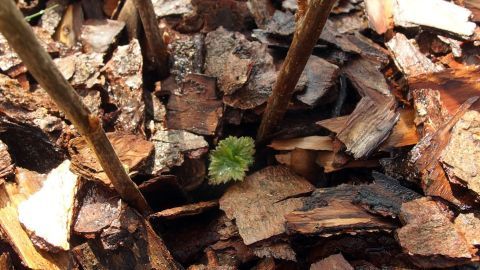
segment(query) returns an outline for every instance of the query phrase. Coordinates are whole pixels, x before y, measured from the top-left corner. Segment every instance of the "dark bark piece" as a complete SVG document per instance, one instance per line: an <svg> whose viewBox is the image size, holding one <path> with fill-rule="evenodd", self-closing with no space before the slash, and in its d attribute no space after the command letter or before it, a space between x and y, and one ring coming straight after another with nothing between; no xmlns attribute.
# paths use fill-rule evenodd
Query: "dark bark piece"
<svg viewBox="0 0 480 270"><path fill-rule="evenodd" d="M180 85L188 74L194 73L203 74L205 53L205 34L199 33L192 35L183 35L179 33L174 34L175 39L169 42L169 47L171 54L172 65L170 73L175 76L176 82Z"/></svg>
<svg viewBox="0 0 480 270"><path fill-rule="evenodd" d="M416 177L421 179L422 187L426 195L441 197L450 202L460 207L464 208L472 204L472 199L464 192L454 192L451 185L448 180L445 172L441 166L439 159L442 152L450 139L450 129L455 125L478 98L474 97L468 100L458 109L456 114L448 120L434 133L428 134L413 148L409 154L409 158L408 165L412 173Z"/></svg>
<svg viewBox="0 0 480 270"><path fill-rule="evenodd" d="M320 270L324 269L341 270L351 270L355 269L345 260L341 253L339 254L332 255L320 261L315 263L310 266L310 270Z"/></svg>
<svg viewBox="0 0 480 270"><path fill-rule="evenodd" d="M18 205L18 219L29 234L30 238L36 247L51 252L67 251L71 248L69 242L70 236L70 227L73 221L74 203L76 193L81 183L78 176L74 174L70 171L70 161L66 160L56 168L49 172L40 190Z"/></svg>
<svg viewBox="0 0 480 270"><path fill-rule="evenodd" d="M202 157L208 150L208 144L203 137L181 130L158 130L151 138L151 142L154 144L155 150L154 166L152 172L154 174L170 170L173 167L182 165L186 157L197 159Z"/></svg>
<svg viewBox="0 0 480 270"><path fill-rule="evenodd" d="M360 186L346 185L340 185L339 187L316 189L310 197L303 198L303 207L285 216L287 223L287 229L290 234L298 233L308 235L330 236L335 234L356 233L368 231L389 231L395 228L394 225L375 216L370 214L361 207L353 204L352 202L357 195Z"/></svg>
<svg viewBox="0 0 480 270"><path fill-rule="evenodd" d="M276 166L263 169L245 178L243 182L237 184L229 188L220 200L220 208L226 213L229 218L235 218L239 232L245 244L247 245L276 236L282 235L285 231L285 219L283 215L301 207L301 199L295 197L312 192L314 187L307 181L301 177L294 174L287 168L280 166Z"/></svg>
<svg viewBox="0 0 480 270"><path fill-rule="evenodd" d="M205 73L208 75L217 77L219 89L225 94L223 99L226 104L233 107L241 109L252 109L266 102L271 92L272 85L274 82L276 74L272 56L267 51L267 46L254 41L252 42L248 41L245 36L239 33L226 31L225 29L220 28L215 31L208 33L205 40L206 48Z"/></svg>
<svg viewBox="0 0 480 270"><path fill-rule="evenodd" d="M304 74L306 76L305 91L296 95L296 98L305 104L310 106L314 106L318 105L321 99L328 95L328 91L336 84L337 78L339 74L339 68L335 65L330 63L323 59L319 57L314 56L310 56L310 57L305 67Z"/></svg>
<svg viewBox="0 0 480 270"><path fill-rule="evenodd" d="M450 139L449 140L441 154L440 160L450 181L454 183L460 183L467 187L478 195L480 194L480 176L478 173L480 169L480 150L478 144L478 130L480 126L480 113L473 110L469 110L460 118L451 131Z"/></svg>
<svg viewBox="0 0 480 270"><path fill-rule="evenodd" d="M413 99L413 103L415 111L415 125L419 126L422 137L430 133L433 133L440 128L440 127L445 121L451 117L450 113L446 109L441 100L440 92L436 90L428 89L416 89L412 91Z"/></svg>
<svg viewBox="0 0 480 270"><path fill-rule="evenodd" d="M182 206L164 210L150 215L149 218L172 219L182 218L182 217L199 215L204 212L218 207L218 201L207 201L205 202L201 202Z"/></svg>
<svg viewBox="0 0 480 270"><path fill-rule="evenodd" d="M408 78L416 76L423 74L428 74L436 72L443 70L443 67L435 64L433 62L420 52L413 40L409 40L406 36L400 33L396 33L394 37L389 41L385 44L390 51L395 63L399 69Z"/></svg>
<svg viewBox="0 0 480 270"><path fill-rule="evenodd" d="M84 15L85 16L87 20L101 20L105 17L103 13L102 6L103 3L98 1L92 0L83 0L82 3L82 8Z"/></svg>
<svg viewBox="0 0 480 270"><path fill-rule="evenodd" d="M140 45L138 41L134 39L127 45L117 47L110 61L106 64L105 69L110 86L108 90L111 101L119 108L119 113L115 127L118 130L135 133L142 124L144 117L144 103L142 102L143 84L142 76L143 66L143 60Z"/></svg>
<svg viewBox="0 0 480 270"><path fill-rule="evenodd" d="M374 214L378 214L382 216L395 218L399 215L402 204L409 201L420 198L421 195L403 186L395 179L389 177L377 172L373 172L374 179L374 183L369 185L363 185L358 189L358 193L353 202L362 206L368 211Z"/></svg>
<svg viewBox="0 0 480 270"><path fill-rule="evenodd" d="M225 0L191 0L199 20L200 20L199 24L203 25L202 32L210 32L215 30L220 27L222 27L231 31L242 31L250 29L254 20L252 17L247 5L247 1Z"/></svg>
<svg viewBox="0 0 480 270"><path fill-rule="evenodd" d="M337 135L338 139L345 144L347 153L352 154L355 159L359 159L367 156L375 150L382 142L386 140L398 120L400 116L398 112L395 112L395 102L392 98L382 104L378 104L367 96L362 98L355 109L349 117L342 129Z"/></svg>
<svg viewBox="0 0 480 270"><path fill-rule="evenodd" d="M274 6L270 1L266 0L248 0L248 1L247 5L255 20L256 25L261 28L263 28L270 22L272 17L277 11Z"/></svg>
<svg viewBox="0 0 480 270"><path fill-rule="evenodd" d="M108 133L107 136L120 160L130 174L134 174L140 172L144 172L150 168L149 159L153 158L154 146L151 142L149 142L138 136L134 135L119 133ZM95 157L95 155L85 140L81 137L70 140L69 147L69 153L72 159L72 170L80 175L84 176L86 179L99 181L108 186L112 185L110 180Z"/></svg>
<svg viewBox="0 0 480 270"><path fill-rule="evenodd" d="M73 249L73 254L81 266L86 269L179 269L175 262L161 240L146 221L134 210L126 205L121 199L103 186L90 182L83 187L80 191L83 195L80 201L80 208L74 228L75 232L85 236L95 238Z"/></svg>
<svg viewBox="0 0 480 270"><path fill-rule="evenodd" d="M439 91L441 100L444 106L450 113L454 113L466 100L473 96L479 95L480 91L480 87L476 81L476 79L480 73L480 68L474 67L467 67L460 69L447 69L437 73L409 78L408 82L410 90L414 91L418 89L430 89Z"/></svg>
<svg viewBox="0 0 480 270"><path fill-rule="evenodd" d="M463 264L469 262L472 258L472 247L466 240L456 229L454 225L439 204L441 204L425 197L420 199L414 200L403 204L401 210L400 218L405 225L396 232L397 237L400 244L406 253L410 255L413 263L419 267L425 268L442 267L446 267Z"/></svg>
<svg viewBox="0 0 480 270"><path fill-rule="evenodd" d="M117 41L118 36L125 26L125 22L110 20L100 20L87 20L82 26L81 35L79 39L83 46L84 53L96 52L97 53L106 53L113 45Z"/></svg>
<svg viewBox="0 0 480 270"><path fill-rule="evenodd" d="M15 165L12 161L12 160L8 151L8 146L0 140L0 185L3 183L4 179L8 178L13 175L13 174L15 170Z"/></svg>
<svg viewBox="0 0 480 270"><path fill-rule="evenodd" d="M185 77L183 84L181 93L170 96L167 106L167 124L168 128L173 129L185 130L202 135L214 135L217 129L223 110L223 103L217 98L216 91L216 82L215 78L199 74L190 74Z"/></svg>
<svg viewBox="0 0 480 270"><path fill-rule="evenodd" d="M36 249L18 220L17 205L26 199L25 195L21 193L22 188L10 183L5 183L4 185L0 185L0 228L4 234L2 233L6 238L5 240L9 243L18 255L23 264L27 267L33 269L46 269L59 270L68 268L68 258L66 253L52 254Z"/></svg>
<svg viewBox="0 0 480 270"><path fill-rule="evenodd" d="M359 94L363 97L367 96L376 102L380 104L388 100L391 95L389 87L387 83L383 74L379 70L376 64L370 61L363 58L359 58L349 62L343 69L343 71L347 77L351 82L356 89Z"/></svg>
<svg viewBox="0 0 480 270"><path fill-rule="evenodd" d="M295 24L294 15L291 13L287 11L288 12L283 12L279 10L276 10L272 17L266 26L266 30L269 34L283 36L288 36L293 35L293 34L295 30Z"/></svg>

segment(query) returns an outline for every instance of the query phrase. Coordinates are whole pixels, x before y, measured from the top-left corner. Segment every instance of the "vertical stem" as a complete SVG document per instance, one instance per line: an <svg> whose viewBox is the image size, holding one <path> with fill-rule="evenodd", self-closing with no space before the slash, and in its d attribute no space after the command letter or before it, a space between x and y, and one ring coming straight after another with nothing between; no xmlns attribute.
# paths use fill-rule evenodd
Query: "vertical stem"
<svg viewBox="0 0 480 270"><path fill-rule="evenodd" d="M268 101L257 135L257 143L261 143L265 142L280 123L284 116L289 102L292 97L295 87L312 52L315 45L318 40L332 8L336 0L310 0L307 10L304 16L298 20L298 24L292 42L285 60L279 73L271 95Z"/></svg>
<svg viewBox="0 0 480 270"><path fill-rule="evenodd" d="M33 32L12 0L0 0L0 31L5 37L11 46L17 53L29 71L33 76L46 91L58 106L75 125L94 151L101 165L122 199L129 203L143 214L146 215L151 211L146 201L133 181L129 177L104 132L97 116L92 115L83 103L79 96L56 67L51 58L36 38Z"/></svg>
<svg viewBox="0 0 480 270"><path fill-rule="evenodd" d="M140 17L144 29L148 47L146 51L150 58L152 59L148 59L154 70L158 71L161 77L166 77L169 72L169 57L166 45L164 44L154 11L154 8L151 0L133 0L134 3Z"/></svg>

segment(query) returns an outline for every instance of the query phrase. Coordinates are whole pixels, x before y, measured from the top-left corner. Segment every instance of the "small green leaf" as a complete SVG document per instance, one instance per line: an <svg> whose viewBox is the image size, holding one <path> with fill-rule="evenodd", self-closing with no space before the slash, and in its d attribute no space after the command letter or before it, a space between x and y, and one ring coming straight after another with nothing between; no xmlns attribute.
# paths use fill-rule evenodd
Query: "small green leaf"
<svg viewBox="0 0 480 270"><path fill-rule="evenodd" d="M253 139L249 137L240 137L240 138L229 136L229 137L219 142L215 150L211 152L210 156L209 177L210 175L209 184L216 185L226 183L232 180L238 181L242 181L244 178L249 166L253 164L253 156L255 152Z"/></svg>

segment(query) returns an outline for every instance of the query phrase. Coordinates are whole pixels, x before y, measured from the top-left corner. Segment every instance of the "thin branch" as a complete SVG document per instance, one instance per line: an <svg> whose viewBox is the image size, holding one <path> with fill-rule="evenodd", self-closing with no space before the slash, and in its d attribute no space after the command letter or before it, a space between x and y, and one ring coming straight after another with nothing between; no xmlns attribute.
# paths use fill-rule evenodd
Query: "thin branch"
<svg viewBox="0 0 480 270"><path fill-rule="evenodd" d="M164 44L160 29L159 29L155 14L153 5L151 0L133 0L141 20L145 34L148 47L147 50L147 55L152 59L148 59L153 69L157 71L161 77L167 76L169 72L169 57L166 45Z"/></svg>
<svg viewBox="0 0 480 270"><path fill-rule="evenodd" d="M129 177L121 163L105 133L97 116L91 114L85 106L78 95L56 67L48 53L41 46L34 34L31 28L24 19L22 14L16 7L13 0L0 0L0 31L5 37L11 46L17 53L27 68L33 76L47 92L58 106L75 125L94 151L101 165L122 199L129 203L144 215L147 215L151 211L146 201L133 181Z"/></svg>
<svg viewBox="0 0 480 270"><path fill-rule="evenodd" d="M295 87L319 37L324 27L331 10L336 0L310 0L307 10L303 18L300 18L288 53L280 71L276 82L273 89L273 92L268 101L257 135L257 143L262 143L266 141L284 117L289 102L292 97Z"/></svg>

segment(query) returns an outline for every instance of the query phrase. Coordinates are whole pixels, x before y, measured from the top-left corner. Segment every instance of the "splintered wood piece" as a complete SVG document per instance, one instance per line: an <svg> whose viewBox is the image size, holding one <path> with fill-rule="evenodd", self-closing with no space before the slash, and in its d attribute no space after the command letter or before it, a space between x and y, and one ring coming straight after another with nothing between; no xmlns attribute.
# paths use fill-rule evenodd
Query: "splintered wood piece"
<svg viewBox="0 0 480 270"><path fill-rule="evenodd" d="M143 79L142 75L143 67L143 63L142 52L138 40L132 39L128 45L118 46L113 55L110 61L106 64L105 69L110 88L108 90L111 100L118 108L120 112L115 126L116 130L128 131L134 133L141 126L144 115L145 104L142 100L143 86Z"/></svg>
<svg viewBox="0 0 480 270"><path fill-rule="evenodd" d="M41 189L32 195L25 201L19 204L18 209L19 220L29 233L33 243L38 247L45 250L53 252L60 250L69 250L70 226L72 223L73 216L75 195L80 185L79 177L70 171L70 161L66 160L55 169L49 173Z"/></svg>
<svg viewBox="0 0 480 270"><path fill-rule="evenodd" d="M162 131L158 130L151 138L151 142L154 144L155 150L155 159L154 163L153 174L166 171L173 167L182 165L185 159L185 154L192 153L191 158L199 158L208 151L208 144L203 137L181 130L174 130Z"/></svg>
<svg viewBox="0 0 480 270"><path fill-rule="evenodd" d="M394 61L399 70L408 78L419 75L424 74L428 74L436 72L443 70L441 66L435 64L423 54L419 50L414 40L410 40L404 35L400 33L396 33L392 39L385 43L385 44L391 53Z"/></svg>
<svg viewBox="0 0 480 270"><path fill-rule="evenodd" d="M79 201L80 207L74 228L75 232L89 239L87 242L73 248L73 254L83 269L134 269L142 265L141 269L179 269L161 240L146 221L134 210L124 202L114 193L103 186L93 182L89 182L79 191L80 197Z"/></svg>
<svg viewBox="0 0 480 270"><path fill-rule="evenodd" d="M317 106L320 100L328 94L328 92L336 83L337 78L339 74L339 67L319 57L311 55L307 63L304 70L302 76L306 76L305 91L296 95L296 98L303 103L310 106Z"/></svg>
<svg viewBox="0 0 480 270"><path fill-rule="evenodd" d="M384 102L388 101L391 96L390 91L384 76L379 70L376 63L363 58L359 58L349 62L343 69L347 77L362 97L368 96L377 103L381 104Z"/></svg>
<svg viewBox="0 0 480 270"><path fill-rule="evenodd" d="M455 219L454 224L457 231L464 235L467 241L470 245L478 247L480 244L480 220L474 213L470 213L466 214L460 213Z"/></svg>
<svg viewBox="0 0 480 270"><path fill-rule="evenodd" d="M326 136L310 136L308 137L297 138L289 139L284 139L274 140L268 146L276 150L293 150L297 148L309 150L322 150L331 151L333 150L332 145L332 141L330 137Z"/></svg>
<svg viewBox="0 0 480 270"><path fill-rule="evenodd" d="M287 168L282 166L272 166L263 169L245 178L243 182L235 184L226 191L220 200L220 208L226 213L228 217L235 220L241 237L246 245L247 245L285 233L285 219L283 215L288 213L302 206L301 199L295 197L312 192L314 188L308 181L301 177L296 175Z"/></svg>
<svg viewBox="0 0 480 270"><path fill-rule="evenodd" d="M173 94L169 99L167 106L167 124L168 128L188 131L203 135L214 135L223 112L223 102L217 98L216 91L216 78L206 76L199 74L187 74L184 80L181 95Z"/></svg>
<svg viewBox="0 0 480 270"><path fill-rule="evenodd" d="M391 148L396 148L406 146L413 145L417 143L419 139L415 126L414 119L414 114L413 110L401 109L400 112L400 117L398 121L395 125L390 135L386 141L381 144L380 149L383 150ZM339 133L347 121L349 116L343 116L339 117L328 119L317 122L317 124L335 133Z"/></svg>
<svg viewBox="0 0 480 270"><path fill-rule="evenodd" d="M286 226L289 234L298 233L308 235L313 235L328 236L336 234L353 233L384 230L385 231L390 231L396 227L394 225L375 216L370 214L361 207L353 204L352 202L357 194L359 186L347 185L344 184L336 187L316 189L310 197L306 197L302 199L303 205L302 209L291 212L285 216L287 222Z"/></svg>
<svg viewBox="0 0 480 270"><path fill-rule="evenodd" d="M81 3L73 3L68 6L59 25L58 26L54 35L54 39L62 43L70 48L75 45L81 33L82 24L84 19L82 10Z"/></svg>
<svg viewBox="0 0 480 270"><path fill-rule="evenodd" d="M381 143L387 139L391 131L400 117L399 113L395 111L395 102L392 98L387 102L380 104L375 103L375 102L367 96L362 98L355 109L349 117L342 129L337 135L337 137L341 142L345 144L347 153L352 154L355 159L359 159L367 156L375 150Z"/></svg>
<svg viewBox="0 0 480 270"><path fill-rule="evenodd" d="M394 0L393 14L394 16L395 25L404 27L423 26L441 30L464 37L468 37L473 35L476 27L475 23L468 21L472 14L472 12L465 8L452 3L439 0L426 0L422 1L410 0Z"/></svg>
<svg viewBox="0 0 480 270"><path fill-rule="evenodd" d="M0 186L0 228L6 237L6 240L12 247L18 255L23 264L27 267L33 269L46 269L59 270L68 268L68 261L67 254L62 253L56 254L52 254L35 248L34 245L18 220L17 205L26 199L19 191L16 185L9 183L5 184Z"/></svg>
<svg viewBox="0 0 480 270"><path fill-rule="evenodd" d="M438 196L460 207L471 204L468 195L455 194L444 170L443 169L439 160L444 149L450 140L452 128L478 99L478 97L472 97L463 104L457 111L455 115L448 120L434 133L428 134L413 148L409 154L409 159L408 163L417 177L421 179L422 187L426 195L434 196Z"/></svg>
<svg viewBox="0 0 480 270"><path fill-rule="evenodd" d="M396 236L400 244L406 253L410 255L413 263L419 267L425 268L448 267L463 264L469 262L472 258L473 247L462 234L458 232L443 209L439 206L440 202L436 202L426 197L425 197L402 204L400 218L405 225L396 231Z"/></svg>
<svg viewBox="0 0 480 270"><path fill-rule="evenodd" d="M459 120L452 129L450 139L447 144L441 155L440 160L445 170L450 181L456 183L461 183L477 194L480 194L480 176L478 173L480 169L480 149L478 144L480 128L480 113L473 110L469 110Z"/></svg>
<svg viewBox="0 0 480 270"><path fill-rule="evenodd" d="M267 52L267 45L254 41L247 40L245 36L237 32L230 32L221 27L216 30L208 33L205 39L206 50L205 63L205 74L218 78L218 85L220 90L225 94L223 100L227 105L241 109L252 109L266 102L271 92L272 86L275 81L276 74L272 56Z"/></svg>
<svg viewBox="0 0 480 270"><path fill-rule="evenodd" d="M125 134L121 133L108 133L107 136L120 160L130 174L141 172L151 168L149 168L148 160L153 156L154 148L154 144L136 135ZM69 153L72 159L72 170L76 173L83 176L87 179L99 181L108 186L112 185L110 180L96 158L94 153L82 136L69 141Z"/></svg>
<svg viewBox="0 0 480 270"><path fill-rule="evenodd" d="M441 100L440 92L436 90L428 89L415 89L412 91L413 99L413 103L415 111L415 125L421 127L421 133L422 137L430 133L434 133L445 121L451 117L451 116L443 104Z"/></svg>
<svg viewBox="0 0 480 270"><path fill-rule="evenodd" d="M14 174L15 169L15 165L14 165L9 153L8 152L8 146L0 140L0 185L3 183L4 179Z"/></svg>
<svg viewBox="0 0 480 270"><path fill-rule="evenodd" d="M476 67L466 67L461 69L447 69L443 71L432 74L413 77L408 79L408 84L411 91L414 91L418 89L431 89L439 91L441 100L444 106L450 113L454 113L458 108L462 104L470 97L480 95L480 86L477 79L480 74L480 68Z"/></svg>
<svg viewBox="0 0 480 270"><path fill-rule="evenodd" d="M83 25L81 31L80 42L82 43L84 52L87 53L93 52L100 53L106 53L116 41L118 36L125 26L124 22L105 19L106 20L97 20L93 19L91 20L87 20Z"/></svg>
<svg viewBox="0 0 480 270"><path fill-rule="evenodd" d="M320 261L315 263L310 266L310 270L321 270L325 269L338 270L352 270L354 269L345 259L341 253L339 254L332 255Z"/></svg>
<svg viewBox="0 0 480 270"><path fill-rule="evenodd" d="M369 212L383 216L396 218L399 215L402 204L409 201L420 198L421 195L403 186L395 179L389 177L377 172L372 172L375 179L374 183L369 185L363 185L358 189L358 193L353 202L362 206Z"/></svg>
<svg viewBox="0 0 480 270"><path fill-rule="evenodd" d="M209 201L196 203L168 209L150 215L149 218L175 219L188 216L192 216L200 214L204 212L218 207L219 203L215 200L216 201Z"/></svg>
<svg viewBox="0 0 480 270"><path fill-rule="evenodd" d="M393 0L365 0L365 9L369 22L369 26L379 34L385 34L389 29L393 29L394 25L393 20Z"/></svg>

